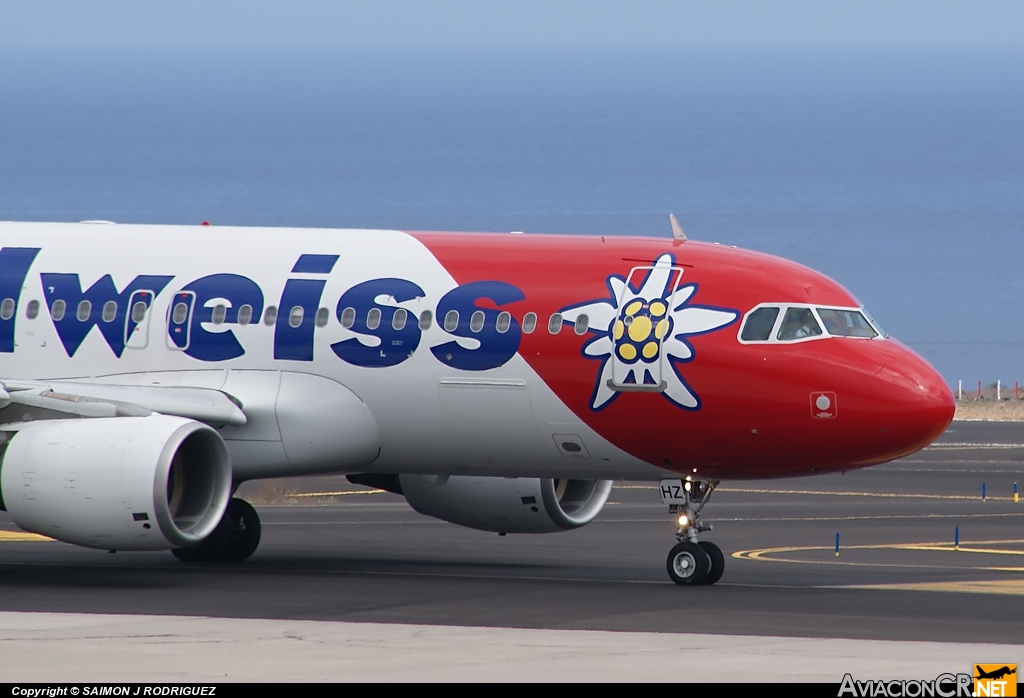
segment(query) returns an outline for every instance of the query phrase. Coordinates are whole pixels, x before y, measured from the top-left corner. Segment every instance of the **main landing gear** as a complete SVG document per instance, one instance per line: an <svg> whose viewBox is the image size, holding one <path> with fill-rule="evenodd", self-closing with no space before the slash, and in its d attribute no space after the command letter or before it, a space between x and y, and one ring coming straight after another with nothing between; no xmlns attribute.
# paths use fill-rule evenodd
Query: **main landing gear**
<svg viewBox="0 0 1024 698"><path fill-rule="evenodd" d="M232 498L221 521L212 533L197 546L171 550L172 554L180 560L187 562L235 562L244 560L251 556L257 548L261 538L261 524L255 509L247 502L238 498Z"/></svg>
<svg viewBox="0 0 1024 698"><path fill-rule="evenodd" d="M712 525L703 523L700 517L701 511L719 482L695 480L688 477L684 480L664 480L659 484L663 501L668 504L670 512L678 517L676 535L678 542L669 553L666 564L669 577L678 585L708 585L716 583L723 575L725 564L724 555L718 546L708 541L698 541L698 534L712 529Z"/></svg>

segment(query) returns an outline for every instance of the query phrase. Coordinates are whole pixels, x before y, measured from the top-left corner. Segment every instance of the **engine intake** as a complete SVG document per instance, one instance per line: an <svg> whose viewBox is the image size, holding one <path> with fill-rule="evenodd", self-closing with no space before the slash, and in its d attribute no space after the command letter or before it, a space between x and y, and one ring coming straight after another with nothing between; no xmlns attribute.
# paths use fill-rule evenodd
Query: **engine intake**
<svg viewBox="0 0 1024 698"><path fill-rule="evenodd" d="M474 529L503 533L549 533L577 528L591 522L602 509L611 491L612 481L523 478L512 479L492 477L399 475L401 492L416 511L429 516Z"/></svg>
<svg viewBox="0 0 1024 698"><path fill-rule="evenodd" d="M232 482L230 460L223 439L211 428L194 420L157 414L153 416L41 421L22 427L10 440L0 462L0 500L20 528L74 544L110 550L159 550L195 545L211 533L221 519L229 501Z"/></svg>

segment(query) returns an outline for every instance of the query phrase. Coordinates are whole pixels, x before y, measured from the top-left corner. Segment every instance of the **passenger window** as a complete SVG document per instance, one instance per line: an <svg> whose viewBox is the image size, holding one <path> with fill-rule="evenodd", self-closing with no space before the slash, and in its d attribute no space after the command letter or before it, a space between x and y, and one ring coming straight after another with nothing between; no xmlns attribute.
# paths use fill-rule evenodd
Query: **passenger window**
<svg viewBox="0 0 1024 698"><path fill-rule="evenodd" d="M35 319L38 315L40 306L40 302L36 300L32 300L27 304L26 311L26 318L32 320L30 319Z"/></svg>
<svg viewBox="0 0 1024 698"><path fill-rule="evenodd" d="M809 308L792 307L787 309L777 338L784 341L822 335L822 331Z"/></svg>
<svg viewBox="0 0 1024 698"><path fill-rule="evenodd" d="M470 324L470 330L475 333L479 333L483 328L485 320L485 314L481 311L476 311L471 315Z"/></svg>
<svg viewBox="0 0 1024 698"><path fill-rule="evenodd" d="M76 314L76 318L81 322L88 320L91 314L91 302L87 300L83 300L78 305Z"/></svg>
<svg viewBox="0 0 1024 698"><path fill-rule="evenodd" d="M818 313L826 330L832 336L870 338L877 336L877 332L870 325L864 315L856 311L821 308L817 308Z"/></svg>
<svg viewBox="0 0 1024 698"><path fill-rule="evenodd" d="M323 307L318 310L315 319L315 326L319 328L325 327L329 321L330 312L328 308Z"/></svg>
<svg viewBox="0 0 1024 698"><path fill-rule="evenodd" d="M459 314L457 310L452 310L445 314L443 327L448 332L453 332L457 329L459 320Z"/></svg>
<svg viewBox="0 0 1024 698"><path fill-rule="evenodd" d="M0 305L0 319L5 320L10 320L14 314L16 305L14 299L10 298L6 298Z"/></svg>
<svg viewBox="0 0 1024 698"><path fill-rule="evenodd" d="M550 334L555 335L560 332L562 325L562 315L559 313L555 313L550 316L548 324L548 330Z"/></svg>
<svg viewBox="0 0 1024 698"><path fill-rule="evenodd" d="M761 307L749 314L743 327L740 338L744 341L767 341L770 337L770 335L780 311L778 307Z"/></svg>
<svg viewBox="0 0 1024 698"><path fill-rule="evenodd" d="M188 304L180 302L174 306L172 314L172 320L175 325L179 325L185 322L185 320L188 314Z"/></svg>
<svg viewBox="0 0 1024 698"><path fill-rule="evenodd" d="M268 306L265 311L263 321L265 326L272 326L276 324L277 320L277 310L276 306Z"/></svg>
<svg viewBox="0 0 1024 698"><path fill-rule="evenodd" d="M381 319L381 310L378 308L371 308L367 314L366 325L367 329L374 330L379 327Z"/></svg>
<svg viewBox="0 0 1024 698"><path fill-rule="evenodd" d="M142 322L144 320L148 307L146 303L141 301L138 301L133 305L131 317L132 321L137 324Z"/></svg>
<svg viewBox="0 0 1024 698"><path fill-rule="evenodd" d="M244 304L239 308L237 320L237 324L244 326L249 324L252 319L253 310L252 306L248 304Z"/></svg>
<svg viewBox="0 0 1024 698"><path fill-rule="evenodd" d="M356 316L356 312L354 308L350 307L346 307L342 312L340 319L342 327L347 329L351 328L354 324Z"/></svg>
<svg viewBox="0 0 1024 698"><path fill-rule="evenodd" d="M405 309L399 308L394 313L392 324L393 329L397 331L403 330L407 322L407 317L408 313Z"/></svg>
<svg viewBox="0 0 1024 698"><path fill-rule="evenodd" d="M531 334L535 330L537 322L537 315L533 312L529 312L524 316L522 324L522 331L526 334Z"/></svg>
<svg viewBox="0 0 1024 698"><path fill-rule="evenodd" d="M424 331L429 330L432 325L432 313L430 310L426 310L421 313L419 320L419 330Z"/></svg>
<svg viewBox="0 0 1024 698"><path fill-rule="evenodd" d="M225 305L219 304L213 308L211 315L211 322L215 325L220 325L225 322L227 309Z"/></svg>
<svg viewBox="0 0 1024 698"><path fill-rule="evenodd" d="M511 321L511 315L506 310L498 314L496 321L496 331L499 333L505 333L509 330Z"/></svg>
<svg viewBox="0 0 1024 698"><path fill-rule="evenodd" d="M107 323L111 322L116 318L117 312L117 303L114 301L107 301L103 307L101 317L103 321Z"/></svg>
<svg viewBox="0 0 1024 698"><path fill-rule="evenodd" d="M574 327L574 330L577 335L582 335L587 333L589 326L589 318L587 314L582 314L577 317Z"/></svg>
<svg viewBox="0 0 1024 698"><path fill-rule="evenodd" d="M66 302L62 300L55 300L51 307L51 316L54 321L61 321L65 315L66 307Z"/></svg>
<svg viewBox="0 0 1024 698"><path fill-rule="evenodd" d="M304 318L304 309L300 306L293 306L289 314L289 326L293 328L297 328L301 326Z"/></svg>

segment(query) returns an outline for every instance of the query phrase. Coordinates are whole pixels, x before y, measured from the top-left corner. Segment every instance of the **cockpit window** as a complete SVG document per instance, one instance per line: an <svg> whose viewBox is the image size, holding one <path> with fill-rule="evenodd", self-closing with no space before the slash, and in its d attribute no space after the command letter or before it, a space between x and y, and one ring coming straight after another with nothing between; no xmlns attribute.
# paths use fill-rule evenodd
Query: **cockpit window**
<svg viewBox="0 0 1024 698"><path fill-rule="evenodd" d="M779 307L763 307L755 310L749 314L744 324L741 334L742 341L765 341L769 339L770 335L780 311Z"/></svg>
<svg viewBox="0 0 1024 698"><path fill-rule="evenodd" d="M862 307L861 312L868 321L873 328L883 337L888 338L888 334L879 324L875 319L867 310L868 309Z"/></svg>
<svg viewBox="0 0 1024 698"><path fill-rule="evenodd" d="M817 308L817 312L828 333L833 336L871 338L876 337L877 333L862 313L857 311L825 308Z"/></svg>
<svg viewBox="0 0 1024 698"><path fill-rule="evenodd" d="M781 327L777 336L780 341L788 341L821 335L822 331L809 307L790 307L786 311Z"/></svg>
<svg viewBox="0 0 1024 698"><path fill-rule="evenodd" d="M863 307L812 307L808 305L783 303L767 303L756 306L746 314L737 339L744 344L772 344L794 342L812 338L846 337L868 339L884 339L888 337ZM778 326L777 332L771 331Z"/></svg>

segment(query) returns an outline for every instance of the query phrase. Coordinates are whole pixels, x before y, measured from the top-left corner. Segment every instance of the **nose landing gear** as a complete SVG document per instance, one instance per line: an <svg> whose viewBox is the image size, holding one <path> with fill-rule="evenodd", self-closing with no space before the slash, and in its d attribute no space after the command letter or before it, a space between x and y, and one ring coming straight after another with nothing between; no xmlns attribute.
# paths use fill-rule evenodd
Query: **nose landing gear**
<svg viewBox="0 0 1024 698"><path fill-rule="evenodd" d="M708 585L716 583L724 573L725 561L724 556L719 547L709 541L698 541L698 534L713 529L712 525L703 523L700 514L719 481L694 480L688 477L684 480L662 480L659 486L663 502L669 505L669 511L677 517L676 537L679 542L670 550L666 565L669 577L678 585Z"/></svg>

